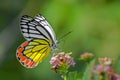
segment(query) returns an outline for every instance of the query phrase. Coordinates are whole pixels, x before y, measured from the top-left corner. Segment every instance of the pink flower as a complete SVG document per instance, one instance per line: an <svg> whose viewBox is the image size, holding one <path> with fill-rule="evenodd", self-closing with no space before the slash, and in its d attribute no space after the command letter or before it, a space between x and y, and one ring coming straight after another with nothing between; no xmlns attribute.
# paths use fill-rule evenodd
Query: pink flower
<svg viewBox="0 0 120 80"><path fill-rule="evenodd" d="M50 64L54 65L50 68L54 71L57 72L57 69L62 69L68 66L75 66L75 63L72 57L71 56L72 53L67 53L62 52L54 54L53 55L53 56L50 61Z"/></svg>
<svg viewBox="0 0 120 80"><path fill-rule="evenodd" d="M99 73L102 73L107 72L111 70L112 70L111 66L106 66L100 65L96 65L95 67L95 71Z"/></svg>
<svg viewBox="0 0 120 80"><path fill-rule="evenodd" d="M108 74L109 80L120 80L120 74L119 76L116 72L115 74L115 71L112 70L108 72Z"/></svg>
<svg viewBox="0 0 120 80"><path fill-rule="evenodd" d="M112 59L110 58L104 57L106 58L99 58L99 62L100 64L95 66L94 68L94 72L96 75L97 73L99 77L100 76L101 77L102 75L102 79L115 80L120 80L120 75L119 75L113 70L112 65ZM105 75L107 75L108 76L103 76ZM103 74L104 74L104 75L103 75Z"/></svg>

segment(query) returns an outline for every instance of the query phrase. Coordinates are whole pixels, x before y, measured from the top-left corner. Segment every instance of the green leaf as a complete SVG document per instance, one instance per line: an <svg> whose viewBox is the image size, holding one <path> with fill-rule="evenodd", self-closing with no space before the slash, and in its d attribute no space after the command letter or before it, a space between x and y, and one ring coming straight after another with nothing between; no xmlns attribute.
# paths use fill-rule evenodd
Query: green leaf
<svg viewBox="0 0 120 80"><path fill-rule="evenodd" d="M82 80L82 78L83 74L81 73L77 73L77 71L73 71L75 72L69 72L67 80Z"/></svg>
<svg viewBox="0 0 120 80"><path fill-rule="evenodd" d="M94 59L89 63L88 63L87 67L84 73L82 80L91 80L92 73L95 62L95 59Z"/></svg>
<svg viewBox="0 0 120 80"><path fill-rule="evenodd" d="M116 70L120 75L120 56L117 62L117 70Z"/></svg>

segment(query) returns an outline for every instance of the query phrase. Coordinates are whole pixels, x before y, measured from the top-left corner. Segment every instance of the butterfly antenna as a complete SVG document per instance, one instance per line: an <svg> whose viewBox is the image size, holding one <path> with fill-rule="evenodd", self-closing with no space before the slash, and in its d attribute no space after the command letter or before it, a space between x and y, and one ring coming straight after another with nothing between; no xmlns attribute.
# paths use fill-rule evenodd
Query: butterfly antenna
<svg viewBox="0 0 120 80"><path fill-rule="evenodd" d="M68 32L59 38L59 42L60 41L65 37L74 31L70 31Z"/></svg>

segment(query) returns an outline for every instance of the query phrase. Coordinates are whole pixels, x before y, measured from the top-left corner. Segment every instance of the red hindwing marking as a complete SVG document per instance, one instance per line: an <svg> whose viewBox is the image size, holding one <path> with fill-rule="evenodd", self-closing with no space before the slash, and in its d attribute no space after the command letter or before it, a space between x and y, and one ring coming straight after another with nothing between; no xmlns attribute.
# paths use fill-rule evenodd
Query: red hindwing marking
<svg viewBox="0 0 120 80"><path fill-rule="evenodd" d="M17 50L18 53L22 53L24 49L25 48L21 47Z"/></svg>
<svg viewBox="0 0 120 80"><path fill-rule="evenodd" d="M37 64L35 62L31 62L29 66L31 68L32 68Z"/></svg>
<svg viewBox="0 0 120 80"><path fill-rule="evenodd" d="M27 59L25 62L26 66L27 65L32 61L29 59Z"/></svg>
<svg viewBox="0 0 120 80"><path fill-rule="evenodd" d="M20 47L21 48L18 48L17 52L20 53L22 53L24 49L28 44L28 41L24 42Z"/></svg>
<svg viewBox="0 0 120 80"><path fill-rule="evenodd" d="M20 58L20 62L24 62L27 58L24 56L23 56Z"/></svg>
<svg viewBox="0 0 120 80"><path fill-rule="evenodd" d="M18 53L17 57L18 55L18 58L20 58L24 55L22 53Z"/></svg>
<svg viewBox="0 0 120 80"><path fill-rule="evenodd" d="M24 42L21 46L22 47L26 47L28 45L28 41Z"/></svg>
<svg viewBox="0 0 120 80"><path fill-rule="evenodd" d="M26 56L25 57L23 50L24 52L25 47L27 46L29 42L27 41L22 44L21 45L18 49L17 52L17 57L20 58L19 60L21 64L28 68L32 68L36 66L36 62L33 61Z"/></svg>

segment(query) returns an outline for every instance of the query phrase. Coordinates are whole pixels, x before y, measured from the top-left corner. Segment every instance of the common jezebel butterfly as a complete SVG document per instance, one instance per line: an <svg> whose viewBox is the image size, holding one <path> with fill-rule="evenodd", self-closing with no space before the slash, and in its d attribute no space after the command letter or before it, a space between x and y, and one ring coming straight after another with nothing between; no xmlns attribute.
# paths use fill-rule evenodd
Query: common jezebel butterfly
<svg viewBox="0 0 120 80"><path fill-rule="evenodd" d="M20 20L20 25L21 31L23 35L26 40L25 42L24 42L18 47L16 56L19 61L24 67L28 68L32 68L36 66L41 62L42 62L45 57L49 54L50 54L51 50L56 49L56 47L58 40L57 42L56 37L54 31L50 25L47 21L42 15L39 14L37 15L33 18L27 15L22 16Z"/></svg>

